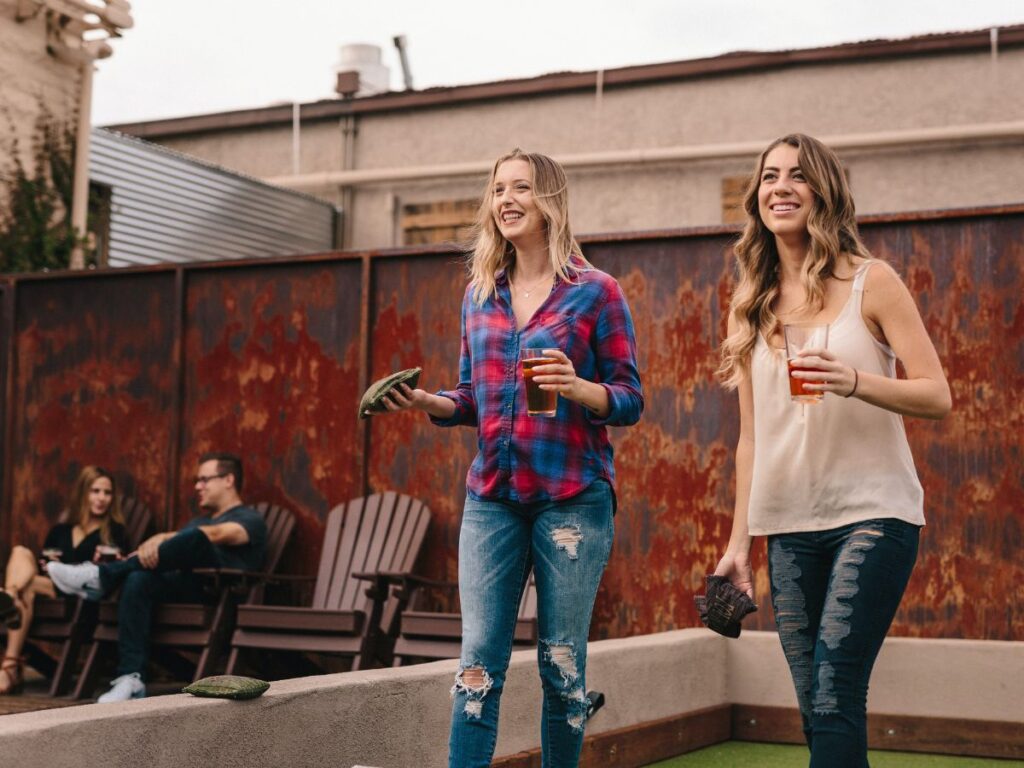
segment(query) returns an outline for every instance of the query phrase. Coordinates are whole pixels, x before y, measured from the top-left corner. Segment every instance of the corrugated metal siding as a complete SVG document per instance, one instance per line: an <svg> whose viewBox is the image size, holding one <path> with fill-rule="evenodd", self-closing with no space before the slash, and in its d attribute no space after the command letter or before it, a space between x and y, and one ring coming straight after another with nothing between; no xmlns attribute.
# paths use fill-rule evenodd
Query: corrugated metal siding
<svg viewBox="0 0 1024 768"><path fill-rule="evenodd" d="M170 262L183 262L321 252L333 248L334 207L330 204L290 190L276 188L152 144L103 129L93 130L89 179L112 187L109 266L126 266Z"/></svg>

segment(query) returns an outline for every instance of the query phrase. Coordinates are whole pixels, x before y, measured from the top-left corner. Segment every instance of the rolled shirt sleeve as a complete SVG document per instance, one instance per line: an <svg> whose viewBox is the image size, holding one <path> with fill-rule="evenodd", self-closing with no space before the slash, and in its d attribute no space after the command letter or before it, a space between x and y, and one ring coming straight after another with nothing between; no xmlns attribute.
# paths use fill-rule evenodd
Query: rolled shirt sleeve
<svg viewBox="0 0 1024 768"><path fill-rule="evenodd" d="M598 383L606 389L609 402L609 414L602 418L588 410L588 419L593 425L628 426L638 423L644 407L642 388L636 358L636 345L634 327L630 311L618 282L610 281L607 298L595 324L593 341L599 378Z"/></svg>
<svg viewBox="0 0 1024 768"><path fill-rule="evenodd" d="M472 378L473 360L467 332L467 305L472 299L470 289L466 289L463 300L461 316L461 343L458 386L453 390L438 390L436 395L450 399L455 403L455 411L450 418L429 417L431 422L437 426L448 427L465 425L470 426L477 426L477 410Z"/></svg>

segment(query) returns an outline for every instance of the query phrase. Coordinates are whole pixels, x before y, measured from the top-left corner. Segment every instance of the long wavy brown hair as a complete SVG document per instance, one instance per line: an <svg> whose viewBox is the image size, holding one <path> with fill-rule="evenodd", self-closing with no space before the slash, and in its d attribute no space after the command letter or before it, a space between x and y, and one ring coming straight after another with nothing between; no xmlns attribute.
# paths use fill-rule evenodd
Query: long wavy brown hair
<svg viewBox="0 0 1024 768"><path fill-rule="evenodd" d="M559 163L544 154L526 152L516 148L496 160L489 177L473 230L473 250L469 257L470 284L473 290L473 299L479 306L496 293L496 275L502 269L509 269L516 262L514 245L503 237L495 221L492 208L496 175L501 165L509 160L522 160L528 163L532 172L532 192L546 225L548 251L551 265L557 277L564 281L571 282L570 261L585 267L590 266L570 229L568 205L568 187L565 172Z"/></svg>
<svg viewBox="0 0 1024 768"><path fill-rule="evenodd" d="M779 322L772 306L779 295L778 252L774 235L760 218L758 194L765 162L769 153L779 145L786 144L798 150L798 164L814 197L807 223L810 245L802 267L801 279L807 299L804 310L819 312L824 303L825 283L833 275L840 255L872 258L859 236L855 218L855 206L843 167L835 152L818 140L803 134L790 134L773 141L760 155L744 196L743 206L747 214L746 224L739 240L734 247L737 263L738 281L731 298L730 314L735 323L735 331L723 341L718 375L728 389L735 389L749 369L750 357L759 331L769 335L775 331Z"/></svg>
<svg viewBox="0 0 1024 768"><path fill-rule="evenodd" d="M105 544L112 544L111 529L112 524L124 524L116 482L112 474L103 468L93 465L87 465L81 471L73 486L68 506L70 520L75 520L85 531L91 518L89 502L89 492L94 482L100 478L107 478L111 482L112 492L112 499L111 504L100 523L100 539Z"/></svg>

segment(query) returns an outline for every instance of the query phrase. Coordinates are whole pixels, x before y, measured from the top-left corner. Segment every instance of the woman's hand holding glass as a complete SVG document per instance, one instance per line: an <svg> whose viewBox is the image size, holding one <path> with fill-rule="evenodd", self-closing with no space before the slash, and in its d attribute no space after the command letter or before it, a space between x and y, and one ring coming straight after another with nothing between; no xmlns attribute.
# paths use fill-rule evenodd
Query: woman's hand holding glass
<svg viewBox="0 0 1024 768"><path fill-rule="evenodd" d="M802 365L816 370L793 370L791 377L804 380L803 389L833 393L842 397L848 397L854 393L857 382L857 375L854 369L841 361L828 349L817 348L801 350L796 355Z"/></svg>
<svg viewBox="0 0 1024 768"><path fill-rule="evenodd" d="M554 391L567 399L575 401L580 401L582 380L577 376L572 362L562 350L551 348L544 348L544 354L549 357L555 358L557 362L533 367L534 380L541 390Z"/></svg>

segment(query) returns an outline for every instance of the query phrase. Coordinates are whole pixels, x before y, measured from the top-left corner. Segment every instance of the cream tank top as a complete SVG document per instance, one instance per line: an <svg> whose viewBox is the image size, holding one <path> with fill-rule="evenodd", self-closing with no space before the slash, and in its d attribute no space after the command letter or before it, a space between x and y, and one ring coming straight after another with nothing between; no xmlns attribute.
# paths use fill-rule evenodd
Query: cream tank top
<svg viewBox="0 0 1024 768"><path fill-rule="evenodd" d="M755 535L827 530L876 518L895 518L917 525L924 525L922 486L917 476L901 416L857 399L826 393L823 402L808 404L791 401L785 353L771 349L760 332L752 352L751 377L753 391L755 448L748 512L749 533ZM890 347L877 341L867 328L861 313L863 286L871 261L857 270L849 299L829 329L828 347L840 360L862 372L895 377L896 356Z"/></svg>

